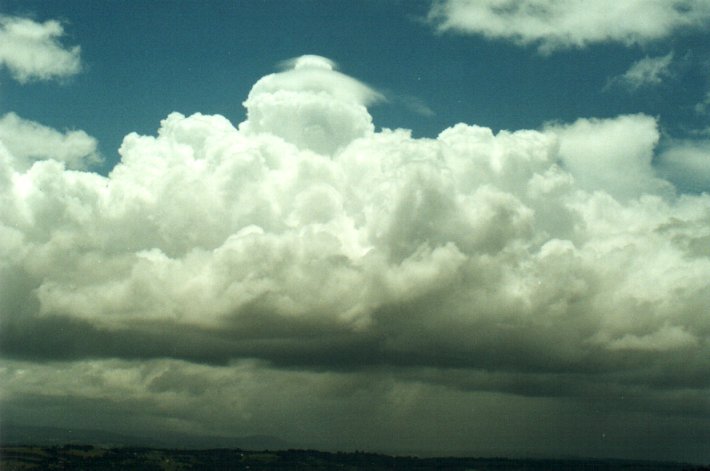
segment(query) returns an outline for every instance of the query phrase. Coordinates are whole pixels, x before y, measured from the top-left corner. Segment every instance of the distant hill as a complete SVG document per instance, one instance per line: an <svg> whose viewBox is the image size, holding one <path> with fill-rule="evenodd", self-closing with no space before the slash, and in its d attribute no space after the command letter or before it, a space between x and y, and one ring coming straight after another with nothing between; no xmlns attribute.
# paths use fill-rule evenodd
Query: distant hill
<svg viewBox="0 0 710 471"><path fill-rule="evenodd" d="M114 468L129 469L284 469L301 470L324 469L369 470L389 469L412 470L442 469L451 470L506 471L710 471L710 467L705 467L684 463L631 460L571 459L515 459L497 458L389 456L384 454L361 452L347 453L304 450L276 437L259 435L239 437L204 436L176 433L161 433L159 437L145 437L95 430L37 427L3 424L0 428L0 470L24 469L94 469Z"/></svg>
<svg viewBox="0 0 710 471"><path fill-rule="evenodd" d="M104 447L141 447L164 448L190 448L194 449L217 448L224 448L254 450L278 450L294 448L294 444L285 441L277 437L262 435L235 437L193 435L173 432L165 432L156 437L136 436L98 430L76 429L24 426L3 423L0 427L0 445L6 446L13 445L57 446L64 445L90 445Z"/></svg>
<svg viewBox="0 0 710 471"><path fill-rule="evenodd" d="M310 450L253 451L221 449L203 450L174 450L139 447L109 448L75 445L59 447L0 447L0 469L7 470L79 469L184 470L229 469L270 470L276 469L301 470L399 470L420 471L436 469L455 471L473 470L482 471L694 471L710 471L710 468L701 468L683 464L619 460L515 460L500 458L432 458L398 457L363 452L347 453L333 453Z"/></svg>

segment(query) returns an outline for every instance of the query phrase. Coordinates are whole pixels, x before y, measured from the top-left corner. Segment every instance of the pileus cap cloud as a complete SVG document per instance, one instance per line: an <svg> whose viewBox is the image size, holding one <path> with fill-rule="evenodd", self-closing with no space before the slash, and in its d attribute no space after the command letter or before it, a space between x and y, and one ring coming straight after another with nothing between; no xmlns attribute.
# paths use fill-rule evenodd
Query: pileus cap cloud
<svg viewBox="0 0 710 471"><path fill-rule="evenodd" d="M306 149L328 155L345 146L357 138L373 133L372 119L365 106L382 96L362 83L335 70L333 62L319 56L307 55L286 62L290 69L266 76L255 84L244 104L247 109L248 120L239 128L245 133L267 132L278 136L302 149Z"/></svg>
<svg viewBox="0 0 710 471"><path fill-rule="evenodd" d="M303 55L289 60L284 63L290 65L293 69L312 68L319 68L327 70L335 70L335 63L331 60L322 56L312 55Z"/></svg>

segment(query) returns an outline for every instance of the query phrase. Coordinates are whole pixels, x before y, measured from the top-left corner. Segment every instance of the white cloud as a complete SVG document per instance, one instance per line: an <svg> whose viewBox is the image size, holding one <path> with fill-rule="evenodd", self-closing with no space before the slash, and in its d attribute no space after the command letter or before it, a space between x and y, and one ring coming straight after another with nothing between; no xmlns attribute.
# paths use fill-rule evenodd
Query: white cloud
<svg viewBox="0 0 710 471"><path fill-rule="evenodd" d="M395 100L400 103L404 106L405 110L406 109L413 113L423 117L431 117L436 115L435 111L421 99L415 96L405 95L401 95Z"/></svg>
<svg viewBox="0 0 710 471"><path fill-rule="evenodd" d="M631 198L645 192L657 192L669 188L667 183L657 177L652 164L655 147L660 137L655 119L645 114L619 116L613 119L600 120L596 119L580 119L570 125L550 125L546 130L560 139L560 158L563 165L575 178L579 186L587 190L602 190L616 197Z"/></svg>
<svg viewBox="0 0 710 471"><path fill-rule="evenodd" d="M610 80L607 86L618 85L626 87L632 90L636 90L640 88L660 85L664 79L672 75L670 69L673 57L673 53L671 52L664 56L652 57L646 57L632 64L625 73Z"/></svg>
<svg viewBox="0 0 710 471"><path fill-rule="evenodd" d="M247 109L249 120L240 128L244 132L269 132L285 139L301 148L328 154L356 139L374 131L366 105L381 98L378 93L354 79L336 71L332 61L318 56L308 55L283 63L291 69L264 77L255 84L244 104Z"/></svg>
<svg viewBox="0 0 710 471"><path fill-rule="evenodd" d="M304 420L338 416L331 433L347 436L346 421L357 416L363 437L385 410L396 424L388 433L406 429L408 411L415 410L422 425L433 402L489 404L479 391L490 391L494 400L520 401L544 415L536 397L564 395L578 402L590 401L589 384L600 398L632 393L641 398L634 409L652 415L675 394L694 392L693 403L674 399L679 408L703 407L706 372L710 263L706 247L710 234L708 194L677 195L652 167L659 135L655 119L641 114L552 125L541 131L493 132L488 128L460 123L433 139L414 139L407 130L375 131L365 105L376 93L335 70L328 60L310 57L257 82L246 101L248 119L236 127L222 116L169 114L155 136L127 135L120 149L121 161L108 176L68 169L51 158L22 164L22 145L0 147L0 349L9 357L65 360L64 372L83 371L90 358L112 357L124 362L109 379L102 364L69 383L56 384L58 397L111 398L118 390L151 412L132 414L137 419L169 426L153 413L158 404L196 430L227 429L242 412L252 430L275 420L274 414L253 404L265 404ZM7 369L13 383L4 401L20 403L39 386ZM226 387L189 391L178 389L196 379ZM146 366L131 359L174 358L173 380L161 360ZM226 409L232 414L219 424L211 420ZM43 379L53 374L39 364L35 369ZM303 399L315 388L319 402ZM432 437L421 432L417 444ZM2 122L23 122L11 115ZM291 424L285 434L299 435ZM352 410L334 415L345 404ZM50 140L59 135L41 130Z"/></svg>
<svg viewBox="0 0 710 471"><path fill-rule="evenodd" d="M695 109L696 113L703 115L709 112L710 110L710 91L708 91L705 96L703 100L695 105Z"/></svg>
<svg viewBox="0 0 710 471"><path fill-rule="evenodd" d="M58 41L64 34L63 26L57 21L50 20L43 23L39 23L27 18L0 16L0 65L7 67L15 79L21 82L26 82L33 79L46 80L66 77L77 73L81 70L80 51L79 46L69 47L64 46Z"/></svg>
<svg viewBox="0 0 710 471"><path fill-rule="evenodd" d="M129 134L120 149L122 160L107 178L88 172L67 171L51 159L23 165L22 158L54 157L65 162L92 153L93 143L84 133L63 135L8 114L1 122L18 137L30 132L42 153L21 145L29 139L10 140L6 147L13 159L4 159L3 226L26 250L14 251L5 262L7 278L19 271L36 280L36 288L23 294L37 300L42 315L64 314L104 326L127 327L139 319L215 326L239 320L255 309L280 317L358 330L372 328L382 307L423 298L446 298L453 325L485 322L492 316L509 315L515 325L526 312L538 312L540 323L554 311L565 317L567 296L585 300L588 317L606 315L596 310L590 276L606 278L608 268L594 261L603 253L612 260L619 240L633 240L623 257L688 267L681 246L658 252L658 239L649 236L661 225L700 217L706 196L691 197L685 217L676 213L671 184L657 177L651 163L659 136L655 119L639 114L604 120L581 119L572 124L549 126L545 131L493 132L486 128L460 124L441 133L437 139L414 139L404 130L374 132L367 109L359 102L370 93L357 82L325 66L327 62L310 58L306 65L264 78L255 85L247 101L248 119L237 128L221 116L171 114L163 121L156 137ZM627 261L606 294L631 302L620 281L656 273L644 264L637 273ZM544 272L561 269L580 273L549 280L542 290L537 283ZM488 300L471 311L471 296ZM316 134L307 134L316 123L329 123ZM284 90L289 94L265 104ZM554 310L546 303L562 303ZM543 328L538 335L554 335ZM336 85L349 84L354 92Z"/></svg>
<svg viewBox="0 0 710 471"><path fill-rule="evenodd" d="M608 348L615 350L636 350L663 351L688 348L697 345L698 338L681 328L674 326L665 325L658 330L652 333L644 335L627 334L620 338L609 341Z"/></svg>
<svg viewBox="0 0 710 471"><path fill-rule="evenodd" d="M101 161L97 151L97 140L83 131L77 130L64 133L32 121L22 119L14 113L8 113L0 118L0 141L16 160L16 165L23 168L29 167L33 161L51 159L66 163L70 169L84 169Z"/></svg>
<svg viewBox="0 0 710 471"><path fill-rule="evenodd" d="M659 156L658 161L659 172L678 186L696 192L710 192L710 141L701 139L697 140L678 140L672 141Z"/></svg>
<svg viewBox="0 0 710 471"><path fill-rule="evenodd" d="M705 1L669 0L631 0L620 2L613 0L522 0L442 0L434 3L429 14L429 19L440 30L480 35L492 39L507 39L519 44L537 44L542 52L574 47L582 47L599 42L620 42L626 44L643 43L664 38L681 29L695 29L704 27L710 18L710 5Z"/></svg>

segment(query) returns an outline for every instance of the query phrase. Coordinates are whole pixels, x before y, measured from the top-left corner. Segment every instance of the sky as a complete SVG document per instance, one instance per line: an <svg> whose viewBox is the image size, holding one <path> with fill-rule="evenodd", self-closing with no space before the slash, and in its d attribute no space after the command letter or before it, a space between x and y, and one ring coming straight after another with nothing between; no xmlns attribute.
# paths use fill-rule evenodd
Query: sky
<svg viewBox="0 0 710 471"><path fill-rule="evenodd" d="M272 435L300 447L397 453L642 458L710 463L710 91L710 0L511 0L73 1L0 0L0 426L38 426L103 430L145 437L175 432L222 437Z"/></svg>

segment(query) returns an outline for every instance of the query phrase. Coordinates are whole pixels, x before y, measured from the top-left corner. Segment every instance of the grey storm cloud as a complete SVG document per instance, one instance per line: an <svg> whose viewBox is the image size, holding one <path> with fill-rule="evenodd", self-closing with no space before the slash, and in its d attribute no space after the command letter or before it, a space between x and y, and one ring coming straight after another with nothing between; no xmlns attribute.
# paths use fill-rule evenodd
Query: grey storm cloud
<svg viewBox="0 0 710 471"><path fill-rule="evenodd" d="M547 416L551 435L571 437L558 448L574 452L592 436L634 434L627 448L661 454L645 433L649 422L660 424L647 434L674 430L688 445L668 452L698 454L710 420L710 319L706 313L710 302L710 194L679 194L652 166L659 136L656 119L640 114L548 125L542 130L500 131L462 123L445 130L435 139L416 139L405 129L376 131L366 106L383 97L376 91L342 73L328 59L304 55L257 82L245 102L247 119L237 127L221 116L169 114L155 136L127 135L120 149L121 160L107 176L85 170L96 157L88 135L63 136L80 143L39 159L11 141L0 147L0 351L6 361L0 369L3 408L15 421L41 413L59 421L59 410L71 410L76 425L117 423L122 427L233 433L272 433L330 446L367 446L395 435L396 448L472 449L464 437L477 436L481 447L491 450L507 436L512 449L543 448L546 438L518 422ZM48 129L9 114L0 123L47 135ZM616 453L620 442L592 442L592 453ZM617 420L590 421L599 414L616 414ZM489 429L501 416L507 425ZM579 421L595 425L571 430ZM447 419L446 434L436 432Z"/></svg>

